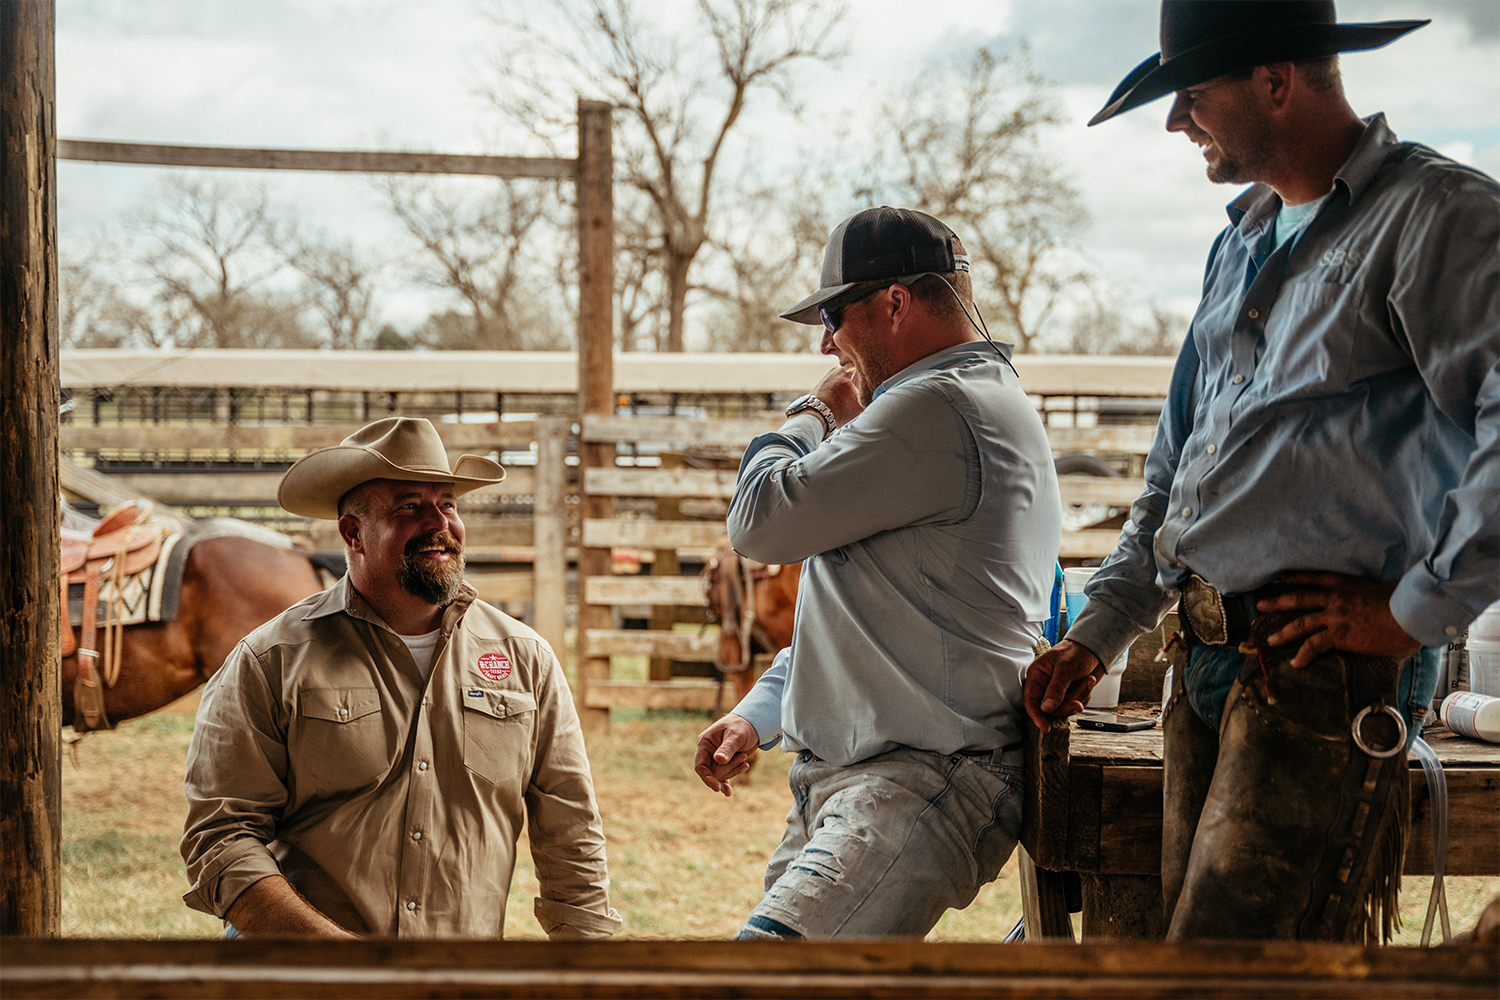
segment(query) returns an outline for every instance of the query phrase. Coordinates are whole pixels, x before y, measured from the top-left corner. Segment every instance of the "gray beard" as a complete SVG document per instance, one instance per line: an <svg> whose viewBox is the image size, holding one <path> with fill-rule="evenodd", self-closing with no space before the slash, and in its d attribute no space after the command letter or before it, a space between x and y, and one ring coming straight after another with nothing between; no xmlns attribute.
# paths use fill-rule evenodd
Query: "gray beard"
<svg viewBox="0 0 1500 1000"><path fill-rule="evenodd" d="M454 557L438 567L430 567L411 555L404 555L397 571L397 582L406 592L431 605L438 607L447 607L456 598L462 586L465 568L465 560L462 553L457 553Z"/></svg>

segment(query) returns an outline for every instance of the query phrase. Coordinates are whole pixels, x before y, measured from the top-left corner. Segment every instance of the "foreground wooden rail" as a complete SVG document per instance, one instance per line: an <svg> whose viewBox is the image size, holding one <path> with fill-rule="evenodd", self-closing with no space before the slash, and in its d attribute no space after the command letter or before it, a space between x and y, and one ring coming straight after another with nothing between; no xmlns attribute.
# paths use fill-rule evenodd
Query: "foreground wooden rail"
<svg viewBox="0 0 1500 1000"><path fill-rule="evenodd" d="M1167 997L1493 997L1500 974L1500 957L1491 947L1446 947L1428 950L1303 943L1109 944L1019 946L893 942L625 942L583 943L336 941L204 942L6 939L0 989L7 998L58 997L446 997L503 996L522 997Z"/></svg>

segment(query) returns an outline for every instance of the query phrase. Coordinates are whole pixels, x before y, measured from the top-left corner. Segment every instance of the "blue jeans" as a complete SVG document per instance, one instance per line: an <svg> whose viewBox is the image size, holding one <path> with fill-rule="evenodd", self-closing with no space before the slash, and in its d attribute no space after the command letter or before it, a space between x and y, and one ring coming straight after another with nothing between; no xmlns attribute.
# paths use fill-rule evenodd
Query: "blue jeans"
<svg viewBox="0 0 1500 1000"><path fill-rule="evenodd" d="M967 907L983 884L993 881L1014 848L1019 834L1024 776L1020 749L986 756L942 755L904 747L849 766L832 765L803 750L788 773L794 800L783 839L767 866L764 895L739 933L740 938L864 936L924 936L947 909Z"/></svg>

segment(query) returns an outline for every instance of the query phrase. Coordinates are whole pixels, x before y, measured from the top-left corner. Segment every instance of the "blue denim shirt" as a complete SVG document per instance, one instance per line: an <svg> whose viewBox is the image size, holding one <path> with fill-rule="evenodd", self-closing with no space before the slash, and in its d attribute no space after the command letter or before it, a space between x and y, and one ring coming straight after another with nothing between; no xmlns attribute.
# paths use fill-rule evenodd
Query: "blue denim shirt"
<svg viewBox="0 0 1500 1000"><path fill-rule="evenodd" d="M1146 484L1116 549L1088 586L1089 603L1068 635L1108 661L1171 606L1190 568L1228 594L1253 590L1292 570L1332 571L1398 583L1390 604L1398 624L1427 647L1443 646L1500 595L1500 191L1494 180L1419 145L1399 142L1378 114L1336 177L1334 190L1297 237L1254 264L1265 247L1281 201L1271 189L1256 184L1228 206L1232 225L1219 236L1210 255L1201 303L1177 362L1146 471ZM1430 688L1412 693L1413 704L1432 696Z"/></svg>
<svg viewBox="0 0 1500 1000"><path fill-rule="evenodd" d="M938 753L995 749L1020 740L1020 680L1048 612L1061 528L1060 498L1045 429L1011 369L988 344L961 344L930 355L886 380L866 410L824 442L816 416L795 415L777 432L756 437L744 456L727 526L736 550L768 564L803 560L793 644L734 711L751 722L767 747L784 735L788 750L806 749L832 764L850 764L904 745Z"/></svg>

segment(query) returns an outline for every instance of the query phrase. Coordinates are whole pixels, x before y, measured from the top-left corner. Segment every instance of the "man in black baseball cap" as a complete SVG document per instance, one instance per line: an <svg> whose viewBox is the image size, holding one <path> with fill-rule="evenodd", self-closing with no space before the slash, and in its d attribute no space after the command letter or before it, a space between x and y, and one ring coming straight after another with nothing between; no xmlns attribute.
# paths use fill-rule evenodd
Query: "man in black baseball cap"
<svg viewBox="0 0 1500 1000"><path fill-rule="evenodd" d="M858 213L834 228L826 251L820 289L782 314L793 321L822 325L821 350L840 362L810 393L793 402L781 430L754 439L745 454L727 522L737 551L767 564L802 561L794 641L733 711L700 735L694 767L706 785L727 795L750 750L782 743L799 756L789 772L797 804L783 840L767 867L765 895L740 931L743 937L924 936L946 909L966 907L1012 853L1019 831L1021 774L1020 678L1047 618L1062 516L1047 436L1009 361L1009 347L981 340L964 247L948 226L920 212L881 206Z"/></svg>
<svg viewBox="0 0 1500 1000"><path fill-rule="evenodd" d="M1380 114L1361 120L1344 96L1336 53L1379 47L1427 23L1339 24L1330 0L1165 0L1161 12L1161 51L1128 74L1090 125L1173 93L1166 125L1200 147L1211 182L1252 184L1228 206L1230 223L1212 247L1201 302L1179 357L1146 471L1146 485L1115 550L1087 587L1089 602L1065 638L1027 673L1026 711L1045 730L1049 714L1067 714L1119 652L1177 603L1184 628L1170 648L1174 686L1165 709L1163 891L1169 938L1278 938L1366 940L1392 932L1408 821L1406 754L1436 689L1439 651L1500 595L1494 555L1500 548L1500 190L1493 179L1422 146L1399 141Z"/></svg>

